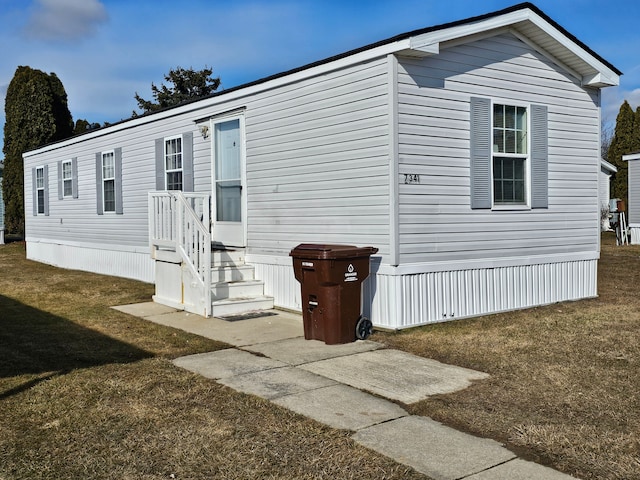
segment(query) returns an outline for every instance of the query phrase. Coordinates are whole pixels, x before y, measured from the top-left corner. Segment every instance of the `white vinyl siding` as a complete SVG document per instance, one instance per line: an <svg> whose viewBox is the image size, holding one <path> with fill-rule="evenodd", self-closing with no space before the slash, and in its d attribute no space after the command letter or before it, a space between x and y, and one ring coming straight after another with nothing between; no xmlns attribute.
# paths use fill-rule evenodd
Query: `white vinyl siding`
<svg viewBox="0 0 640 480"><path fill-rule="evenodd" d="M399 58L399 98L399 222L401 263L501 258L506 256L558 254L597 250L598 207L597 202L599 155L598 92L583 89L579 83L517 38L506 34L442 50L438 56L417 59ZM531 198L531 210L499 211L491 210L491 196L481 210L471 209L473 172L470 168L471 144L471 104L474 97L498 104L531 105L533 133L533 106L543 107L535 113L545 125L542 148L532 145L530 155L539 150L544 158L535 160L542 166L538 171L531 171L531 190L541 194ZM419 174L420 184L404 184L404 174Z"/></svg>
<svg viewBox="0 0 640 480"><path fill-rule="evenodd" d="M57 161L61 155L78 158L78 188L83 194L75 202L60 202L51 221L27 222L27 236L34 240L45 239L100 248L132 248L148 252L148 191L164 190L164 139L182 135L184 191L212 192L211 130L205 138L197 126L202 123L209 125L209 118L225 117L226 112L244 111L246 138L248 186L246 190L248 209L248 249L253 253L273 253L287 257L291 249L301 242L340 243L375 246L386 256L389 242L389 175L386 59L380 59L229 102L215 103L197 111L149 121L134 128L116 128L113 132L77 141L59 150L46 151L27 158L26 165L40 164L44 161ZM126 215L95 214L102 190L96 189L103 171L96 167L97 153L111 151L115 153L117 168L119 151L121 158L121 186Z"/></svg>
<svg viewBox="0 0 640 480"><path fill-rule="evenodd" d="M386 59L380 59L289 86L259 97L246 111L248 231L248 242L252 252L285 255L299 243L333 243L376 246L385 257L389 252L389 133Z"/></svg>

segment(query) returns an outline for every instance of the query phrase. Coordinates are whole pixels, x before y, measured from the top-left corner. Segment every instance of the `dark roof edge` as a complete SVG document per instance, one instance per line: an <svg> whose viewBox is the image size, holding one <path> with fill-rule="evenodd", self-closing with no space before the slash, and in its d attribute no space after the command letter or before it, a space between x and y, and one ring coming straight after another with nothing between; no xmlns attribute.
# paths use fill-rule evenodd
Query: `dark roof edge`
<svg viewBox="0 0 640 480"><path fill-rule="evenodd" d="M163 112L208 99L220 96L294 74L348 57L369 50L414 36L463 25L474 23L521 10L530 9L541 17L568 38L616 73L622 76L622 72L557 23L531 2L524 2L500 10L468 18L433 26L410 31L333 56L282 72L220 91L215 92L208 96L186 101L176 105L119 121L102 128L107 128L125 123L138 118L148 117ZM101 129L97 129L77 135L78 137ZM45 145L40 148L67 140L60 141Z"/></svg>

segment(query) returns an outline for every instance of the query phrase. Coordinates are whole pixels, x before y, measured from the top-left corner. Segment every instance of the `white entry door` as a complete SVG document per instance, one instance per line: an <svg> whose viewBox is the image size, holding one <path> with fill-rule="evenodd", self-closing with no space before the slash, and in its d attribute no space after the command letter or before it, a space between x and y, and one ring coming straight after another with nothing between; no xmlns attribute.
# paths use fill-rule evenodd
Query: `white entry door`
<svg viewBox="0 0 640 480"><path fill-rule="evenodd" d="M231 120L215 122L212 121L212 130L214 174L213 190L214 206L214 222L212 228L212 240L225 246L244 247L245 243L243 181L243 147L242 143L240 119L236 118Z"/></svg>

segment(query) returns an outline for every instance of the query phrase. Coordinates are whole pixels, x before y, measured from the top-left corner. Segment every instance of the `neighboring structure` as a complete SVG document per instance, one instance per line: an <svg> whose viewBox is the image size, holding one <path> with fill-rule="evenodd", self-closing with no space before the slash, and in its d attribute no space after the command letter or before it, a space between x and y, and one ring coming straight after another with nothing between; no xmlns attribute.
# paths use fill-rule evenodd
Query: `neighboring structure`
<svg viewBox="0 0 640 480"><path fill-rule="evenodd" d="M4 236L5 226L4 222L5 208L4 204L2 186L4 165L3 161L0 161L0 245L4 243Z"/></svg>
<svg viewBox="0 0 640 480"><path fill-rule="evenodd" d="M605 160L601 159L600 167L599 188L599 195L601 214L601 231L611 231L609 206L611 197L610 192L611 180L611 176L617 172L617 168L613 165Z"/></svg>
<svg viewBox="0 0 640 480"><path fill-rule="evenodd" d="M628 190L627 219L629 235L629 240L630 244L640 244L640 152L625 155L621 158L628 163Z"/></svg>
<svg viewBox="0 0 640 480"><path fill-rule="evenodd" d="M132 119L25 153L26 253L31 260L156 282L156 300L206 314L219 315L222 297L259 299L254 308L280 307L299 311L309 306L295 281L289 251L299 243L335 243L378 247L364 291L364 311L378 327L397 328L596 296L600 223L600 88L618 84L620 72L530 3L477 17L408 33L170 109ZM235 249L214 253L213 285L210 289L210 242Z"/></svg>

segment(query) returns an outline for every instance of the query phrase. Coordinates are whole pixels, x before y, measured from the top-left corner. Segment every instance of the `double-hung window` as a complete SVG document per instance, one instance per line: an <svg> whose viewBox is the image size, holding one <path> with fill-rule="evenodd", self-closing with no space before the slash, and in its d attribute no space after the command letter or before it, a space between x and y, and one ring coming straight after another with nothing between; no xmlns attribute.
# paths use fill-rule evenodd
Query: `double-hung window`
<svg viewBox="0 0 640 480"><path fill-rule="evenodd" d="M73 172L72 163L71 159L66 161L62 162L62 188L64 197L73 197Z"/></svg>
<svg viewBox="0 0 640 480"><path fill-rule="evenodd" d="M183 190L183 165L182 136L170 138L164 140L164 159L166 183L166 190Z"/></svg>
<svg viewBox="0 0 640 480"><path fill-rule="evenodd" d="M114 149L95 153L96 178L96 206L97 214L102 215L106 213L124 214L123 205L123 187L122 164L122 148L118 147ZM77 174L74 172L74 180L77 180ZM77 185L74 189L77 195Z"/></svg>
<svg viewBox="0 0 640 480"><path fill-rule="evenodd" d="M115 156L113 151L102 153L102 178L103 200L103 212L115 212L116 210L115 172Z"/></svg>
<svg viewBox="0 0 640 480"><path fill-rule="evenodd" d="M527 209L548 208L548 108L544 105L515 103L496 101L483 97L471 97L470 106L470 205L472 209Z"/></svg>
<svg viewBox="0 0 640 480"><path fill-rule="evenodd" d="M178 135L157 138L155 141L155 158L156 190L162 191L167 190L180 190L186 192L194 192L193 155L193 133L189 131Z"/></svg>
<svg viewBox="0 0 640 480"><path fill-rule="evenodd" d="M36 181L35 180L36 188L36 203L37 201L36 211L38 215L45 214L45 171L44 167L38 167L35 169Z"/></svg>
<svg viewBox="0 0 640 480"><path fill-rule="evenodd" d="M528 113L526 107L500 104L493 104L493 154L492 163L493 185L493 205L528 205L528 190L527 185L528 173Z"/></svg>

